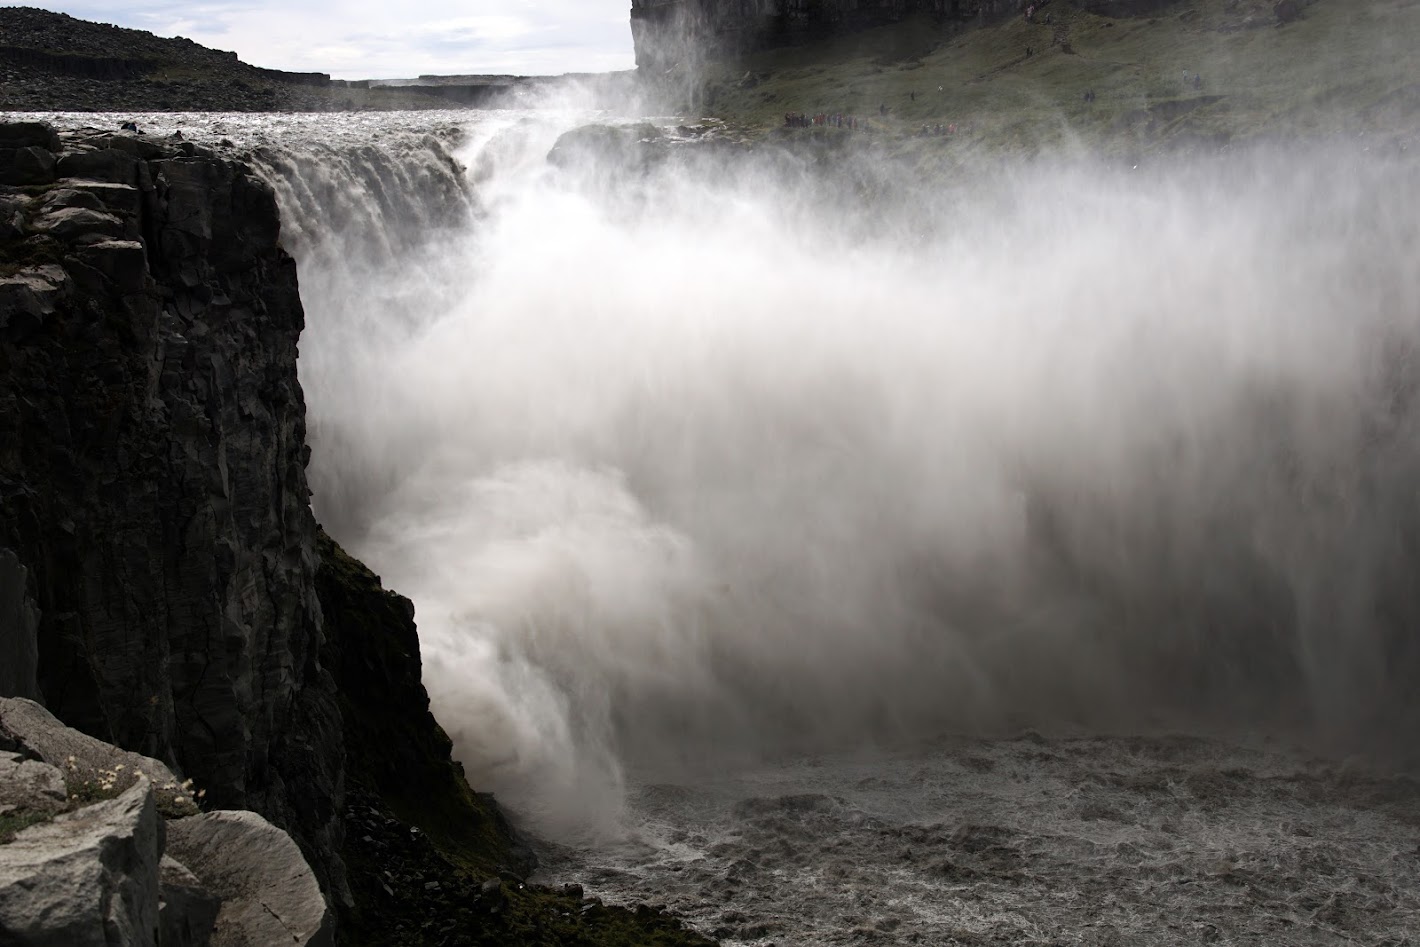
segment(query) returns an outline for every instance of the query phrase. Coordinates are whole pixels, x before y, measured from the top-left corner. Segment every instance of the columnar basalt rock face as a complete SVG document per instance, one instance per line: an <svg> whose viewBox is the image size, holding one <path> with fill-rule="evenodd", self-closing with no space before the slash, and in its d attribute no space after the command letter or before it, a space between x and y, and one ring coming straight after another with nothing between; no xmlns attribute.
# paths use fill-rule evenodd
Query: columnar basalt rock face
<svg viewBox="0 0 1420 947"><path fill-rule="evenodd" d="M15 694L32 687L59 718L99 738L168 762L203 786L218 807L256 809L295 834L333 894L344 890L338 817L343 746L333 685L318 663L320 615L314 589L315 525L307 502L304 406L294 364L303 320L294 262L278 245L278 212L270 188L237 162L185 143L94 133L63 136L33 124L0 126L0 543L0 606L17 615L38 615L36 679L11 685Z"/></svg>
<svg viewBox="0 0 1420 947"><path fill-rule="evenodd" d="M1026 0L632 0L631 23L638 65L653 71L758 49L789 45L820 37L896 22L912 14L927 13L939 18L960 19L997 16L1026 8Z"/></svg>
<svg viewBox="0 0 1420 947"><path fill-rule="evenodd" d="M38 655L37 644L38 614L27 592L28 573L10 550L0 550L0 626L9 630L7 634L0 636L0 693L32 699L38 697L37 670Z"/></svg>
<svg viewBox="0 0 1420 947"><path fill-rule="evenodd" d="M941 21L986 21L1027 11L1031 6L1046 7L1052 0L632 0L631 24L638 66L654 73L674 68L693 69L698 63L760 49L780 47L896 22L915 14L927 14ZM1073 6L1111 16L1150 15L1178 0L1071 0Z"/></svg>

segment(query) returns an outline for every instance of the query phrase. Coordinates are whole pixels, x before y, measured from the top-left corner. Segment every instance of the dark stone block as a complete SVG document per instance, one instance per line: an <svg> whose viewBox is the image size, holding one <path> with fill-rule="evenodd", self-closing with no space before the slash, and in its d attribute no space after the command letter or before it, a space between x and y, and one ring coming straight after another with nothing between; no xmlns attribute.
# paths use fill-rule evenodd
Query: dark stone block
<svg viewBox="0 0 1420 947"><path fill-rule="evenodd" d="M61 177L88 178L132 186L139 185L139 159L122 150L110 148L84 152L67 153L59 159L57 170Z"/></svg>
<svg viewBox="0 0 1420 947"><path fill-rule="evenodd" d="M0 124L0 149L16 149L30 147L38 147L51 152L58 152L60 145L58 134L52 126L42 122L12 122Z"/></svg>
<svg viewBox="0 0 1420 947"><path fill-rule="evenodd" d="M35 185L53 183L56 178L56 159L51 151L37 146L26 146L21 148L8 149L0 148L0 184L17 185Z"/></svg>

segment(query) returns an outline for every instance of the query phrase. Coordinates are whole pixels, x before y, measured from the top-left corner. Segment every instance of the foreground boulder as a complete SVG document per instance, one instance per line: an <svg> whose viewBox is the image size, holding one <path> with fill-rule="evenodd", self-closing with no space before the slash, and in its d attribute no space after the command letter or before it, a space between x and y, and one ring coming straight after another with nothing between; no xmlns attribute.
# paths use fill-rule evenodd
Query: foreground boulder
<svg viewBox="0 0 1420 947"><path fill-rule="evenodd" d="M311 869L289 836L255 813L246 811L219 811L181 820L169 826L168 852L189 868L204 887L222 899L212 943L218 947L272 944L323 947L333 944L333 919Z"/></svg>
<svg viewBox="0 0 1420 947"><path fill-rule="evenodd" d="M187 787L161 762L113 747L64 726L39 705L25 699L0 699L0 816L17 828L8 839L0 822L0 943L8 947L81 947L85 945L191 947L284 944L332 945L333 920L313 871L289 835L252 811L228 811L200 814Z"/></svg>
<svg viewBox="0 0 1420 947"><path fill-rule="evenodd" d="M98 802L19 832L11 843L0 846L0 943L19 945L65 945L69 947L146 947L157 944L158 914L158 872L163 830L149 783L142 777L116 799Z"/></svg>

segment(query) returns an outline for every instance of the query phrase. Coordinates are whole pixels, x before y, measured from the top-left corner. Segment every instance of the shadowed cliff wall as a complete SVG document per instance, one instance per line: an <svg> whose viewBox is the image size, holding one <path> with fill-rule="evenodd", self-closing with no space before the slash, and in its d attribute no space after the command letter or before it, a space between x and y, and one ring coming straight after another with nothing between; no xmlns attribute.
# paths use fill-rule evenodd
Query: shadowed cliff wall
<svg viewBox="0 0 1420 947"><path fill-rule="evenodd" d="M60 139L42 125L9 126L0 151L0 213L4 253L0 292L0 551L25 571L28 614L38 613L36 684L48 708L67 723L102 739L173 764L207 790L211 805L260 810L301 840L327 889L343 897L344 872L339 860L342 740L332 681L318 661L321 620L315 593L315 525L307 500L304 404L294 365L303 318L294 261L278 245L280 228L272 190L241 165L185 143L156 144L137 137L94 135Z"/></svg>

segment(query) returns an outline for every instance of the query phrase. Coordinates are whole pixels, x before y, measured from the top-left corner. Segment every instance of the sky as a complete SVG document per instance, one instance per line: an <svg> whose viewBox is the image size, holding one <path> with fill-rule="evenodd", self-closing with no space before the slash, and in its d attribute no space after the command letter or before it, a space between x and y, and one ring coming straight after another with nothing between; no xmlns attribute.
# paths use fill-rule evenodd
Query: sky
<svg viewBox="0 0 1420 947"><path fill-rule="evenodd" d="M161 36L183 36L210 48L236 51L241 61L268 68L329 73L334 79L407 78L425 74L552 74L622 70L634 67L629 21L630 0L414 0L402 3L385 0L12 0L86 19L149 31Z"/></svg>

